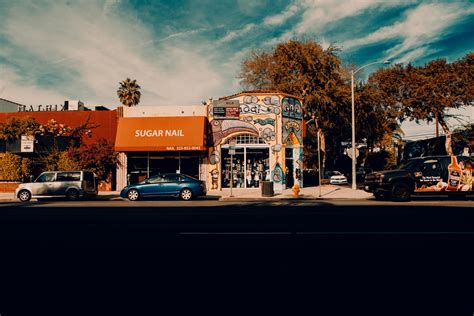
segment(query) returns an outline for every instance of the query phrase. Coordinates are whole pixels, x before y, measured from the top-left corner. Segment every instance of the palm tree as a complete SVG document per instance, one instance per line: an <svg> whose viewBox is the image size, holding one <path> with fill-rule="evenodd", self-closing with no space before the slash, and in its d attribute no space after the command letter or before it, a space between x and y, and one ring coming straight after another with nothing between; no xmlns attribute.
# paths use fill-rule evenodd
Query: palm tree
<svg viewBox="0 0 474 316"><path fill-rule="evenodd" d="M117 94L119 98L121 103L125 106L129 106L129 107L138 105L139 101L140 103L141 92L139 91L141 87L136 83L136 80L132 80L128 77L127 79L119 83L120 85L119 89L117 90Z"/></svg>

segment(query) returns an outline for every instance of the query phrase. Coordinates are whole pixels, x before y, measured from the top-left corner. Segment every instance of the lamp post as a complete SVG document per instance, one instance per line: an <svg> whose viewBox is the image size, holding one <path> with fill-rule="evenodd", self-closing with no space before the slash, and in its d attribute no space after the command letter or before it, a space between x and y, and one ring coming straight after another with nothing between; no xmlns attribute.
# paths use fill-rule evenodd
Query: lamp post
<svg viewBox="0 0 474 316"><path fill-rule="evenodd" d="M351 87L352 109L352 189L356 190L356 155L355 134L355 113L354 90L354 76L357 72L366 67L371 65L378 64L388 64L392 63L388 60L384 60L384 61L375 62L364 65L355 70L351 70Z"/></svg>
<svg viewBox="0 0 474 316"><path fill-rule="evenodd" d="M316 125L317 135L317 141L318 159L318 181L319 193L318 197L321 197L321 174L320 155L320 146L319 133L319 129L317 119L313 114L312 119L306 122L306 124L311 123L309 122L314 121Z"/></svg>

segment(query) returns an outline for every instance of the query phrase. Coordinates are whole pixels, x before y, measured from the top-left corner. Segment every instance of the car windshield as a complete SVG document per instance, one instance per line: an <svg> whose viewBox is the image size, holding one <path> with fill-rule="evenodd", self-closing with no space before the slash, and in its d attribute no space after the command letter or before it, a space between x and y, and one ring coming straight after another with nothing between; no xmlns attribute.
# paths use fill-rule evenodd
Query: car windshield
<svg viewBox="0 0 474 316"><path fill-rule="evenodd" d="M414 169L415 169L418 164L418 160L416 159L412 159L414 160L407 160L399 164L396 168L397 169L401 169L410 171Z"/></svg>

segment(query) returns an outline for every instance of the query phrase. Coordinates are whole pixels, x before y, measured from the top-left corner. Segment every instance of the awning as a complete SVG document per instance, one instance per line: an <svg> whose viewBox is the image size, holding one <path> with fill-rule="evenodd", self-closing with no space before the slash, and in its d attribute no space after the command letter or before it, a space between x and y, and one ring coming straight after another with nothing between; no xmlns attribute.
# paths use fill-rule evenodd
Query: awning
<svg viewBox="0 0 474 316"><path fill-rule="evenodd" d="M115 150L120 152L135 151L201 151L206 149L205 145L206 117L135 117L131 118L119 118L115 144Z"/></svg>

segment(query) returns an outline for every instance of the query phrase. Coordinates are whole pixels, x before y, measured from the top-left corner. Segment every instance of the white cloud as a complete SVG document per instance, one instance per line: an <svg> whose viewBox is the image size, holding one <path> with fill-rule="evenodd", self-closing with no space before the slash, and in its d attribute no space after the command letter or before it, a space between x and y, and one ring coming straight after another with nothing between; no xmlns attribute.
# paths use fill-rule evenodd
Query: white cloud
<svg viewBox="0 0 474 316"><path fill-rule="evenodd" d="M298 11L298 6L296 5L289 5L282 13L265 18L263 24L267 26L278 26L282 24L297 13Z"/></svg>
<svg viewBox="0 0 474 316"><path fill-rule="evenodd" d="M219 43L223 43L228 42L238 37L241 37L252 31L256 26L254 23L250 23L250 24L245 25L242 29L228 32L224 37L219 40Z"/></svg>
<svg viewBox="0 0 474 316"><path fill-rule="evenodd" d="M59 83L51 93L61 96L67 91L66 99L71 98L71 91L80 91L83 95L73 96L91 103L115 106L119 103L116 94L119 82L127 77L136 79L142 87L142 105L173 104L197 104L204 98L218 92L219 88L227 79L213 67L211 57L200 52L200 47L194 44L192 48L163 43L158 47L151 45L144 47L143 43L152 43L154 38L149 29L125 10L113 10L107 7L107 14L103 14L104 10L98 3L88 1L66 5L52 1L39 4L14 3L8 15L1 23L0 33L19 50L26 52L35 58L62 67L62 71L77 74L72 81ZM5 87L2 94L19 103L32 102L40 95L35 92L45 89L32 84L28 89L22 89L22 77L19 72L14 76L3 77ZM6 53L2 51L0 55L8 60L15 51ZM30 72L28 76L36 76L41 81L41 73ZM27 73L29 68L22 71Z"/></svg>
<svg viewBox="0 0 474 316"><path fill-rule="evenodd" d="M27 105L46 104L63 104L65 100L70 99L70 96L63 95L53 90L41 88L23 81L13 70L3 65L0 70L1 74L0 79L0 98ZM16 84L16 82L24 82L21 84Z"/></svg>
<svg viewBox="0 0 474 316"><path fill-rule="evenodd" d="M386 0L348 0L344 1L324 0L299 0L296 4L302 12L301 20L291 29L287 31L278 37L268 40L263 44L272 46L277 43L284 42L302 35L319 35L324 31L324 27L328 25L346 18L359 15L368 10L379 7L391 7L408 4L417 1L413 0L385 1Z"/></svg>
<svg viewBox="0 0 474 316"><path fill-rule="evenodd" d="M354 40L348 41L343 44L344 48L350 48L375 43L386 40L396 38L402 39L402 42L387 51L387 58L401 57L397 62L403 62L412 60L423 55L422 53L426 53L426 48L424 46L445 35L444 31L450 26L457 22L460 18L473 12L474 8L468 8L459 4L451 4L434 3L430 4L422 4L407 13L405 20L381 28L374 32L362 38Z"/></svg>

